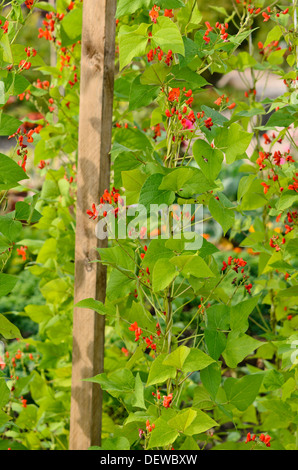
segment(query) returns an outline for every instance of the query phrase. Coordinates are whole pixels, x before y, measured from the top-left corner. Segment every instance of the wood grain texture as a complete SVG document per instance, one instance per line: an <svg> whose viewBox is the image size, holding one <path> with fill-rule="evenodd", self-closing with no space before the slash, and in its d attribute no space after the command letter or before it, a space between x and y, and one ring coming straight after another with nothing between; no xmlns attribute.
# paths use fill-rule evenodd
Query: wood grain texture
<svg viewBox="0 0 298 470"><path fill-rule="evenodd" d="M98 240L95 235L95 222L90 221L86 213L93 203L98 204L99 199L105 188L109 188L111 131L112 126L115 44L115 22L116 0L84 0L83 7L82 54L81 65L78 177L76 242L75 255L75 303L88 297L103 301L105 300L106 278L106 269L99 263L88 263L99 257L95 247L106 246L107 242ZM70 430L70 450L88 449L91 445L100 445L102 396L99 385L81 381L103 372L104 334L104 317L88 309L75 308L73 330L73 361Z"/></svg>

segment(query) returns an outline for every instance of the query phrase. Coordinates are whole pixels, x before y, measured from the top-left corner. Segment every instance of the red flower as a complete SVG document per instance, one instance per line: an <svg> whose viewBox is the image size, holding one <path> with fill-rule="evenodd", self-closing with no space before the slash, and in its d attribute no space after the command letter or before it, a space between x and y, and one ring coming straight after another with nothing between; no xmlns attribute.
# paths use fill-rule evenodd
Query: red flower
<svg viewBox="0 0 298 470"><path fill-rule="evenodd" d="M176 100L178 102L180 95L180 88L174 88L169 92L168 99L171 103L172 102Z"/></svg>
<svg viewBox="0 0 298 470"><path fill-rule="evenodd" d="M152 9L149 13L150 19L151 17L152 22L156 23L157 19L159 15L159 10L160 8L155 5L154 5Z"/></svg>
<svg viewBox="0 0 298 470"><path fill-rule="evenodd" d="M211 128L213 125L212 118L210 117L205 120L204 121L205 125L207 129L211 129Z"/></svg>
<svg viewBox="0 0 298 470"><path fill-rule="evenodd" d="M267 193L270 188L270 185L265 184L267 183L262 182L261 184L264 188L264 194L268 194Z"/></svg>
<svg viewBox="0 0 298 470"><path fill-rule="evenodd" d="M25 4L29 10L30 9L31 9L33 5L34 1L35 0L25 0Z"/></svg>
<svg viewBox="0 0 298 470"><path fill-rule="evenodd" d="M5 34L6 33L8 32L9 22L6 20L2 28Z"/></svg>
<svg viewBox="0 0 298 470"><path fill-rule="evenodd" d="M140 336L142 333L142 331L140 327L139 329L137 322L135 321L134 323L130 325L129 329L130 331L134 331L135 333L135 341L138 341Z"/></svg>
<svg viewBox="0 0 298 470"><path fill-rule="evenodd" d="M92 205L92 212L91 210L87 210L87 215L88 213L90 219L91 217L94 221L98 216L98 210L97 212L96 207L94 203Z"/></svg>
<svg viewBox="0 0 298 470"><path fill-rule="evenodd" d="M247 284L249 285L245 285L245 288L250 295L251 295L252 284Z"/></svg>
<svg viewBox="0 0 298 470"><path fill-rule="evenodd" d="M225 271L227 268L227 264L224 260L223 263L222 271Z"/></svg>
<svg viewBox="0 0 298 470"><path fill-rule="evenodd" d="M125 348L123 346L121 350L123 354L127 357L129 354L128 350Z"/></svg>
<svg viewBox="0 0 298 470"><path fill-rule="evenodd" d="M26 259L26 253L27 247L25 246L23 246L19 249L18 247L17 250L18 255L22 256L22 260L25 261L26 261L27 257Z"/></svg>
<svg viewBox="0 0 298 470"><path fill-rule="evenodd" d="M168 396L164 396L163 401L163 405L165 408L169 408L171 404L173 396L173 395L171 392Z"/></svg>
<svg viewBox="0 0 298 470"><path fill-rule="evenodd" d="M165 9L164 12L164 16L171 18L175 17L174 16L173 11L172 9Z"/></svg>

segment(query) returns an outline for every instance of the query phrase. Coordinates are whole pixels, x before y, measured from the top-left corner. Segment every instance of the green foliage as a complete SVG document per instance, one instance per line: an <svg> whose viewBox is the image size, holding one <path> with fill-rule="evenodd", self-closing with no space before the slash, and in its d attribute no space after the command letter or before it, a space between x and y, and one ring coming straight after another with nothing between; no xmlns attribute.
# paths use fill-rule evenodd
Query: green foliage
<svg viewBox="0 0 298 470"><path fill-rule="evenodd" d="M177 449L182 450L268 448L259 438L245 445L246 432L270 434L273 449L297 450L297 327L297 147L293 130L297 127L296 44L293 7L283 15L282 6L261 1L250 7L241 4L205 5L195 0L119 0L117 4L116 71L111 159L111 186L103 195L119 211L111 213L117 237L110 237L109 246L98 249L99 261L107 267L107 286L105 303L91 298L81 300L75 307L92 310L106 317L105 372L86 379L104 391L102 445L91 450ZM6 19L1 16L0 51L3 107L0 134L16 142L7 155L0 153L0 333L6 352L0 377L0 449L68 449L70 403L76 200L76 171L78 140L81 35L83 2L58 0L55 7L37 0L32 8L21 9L19 1L7 5L8 31L3 26ZM57 63L50 62L39 44L36 55L25 50L28 30L41 9L54 24L54 32L44 23L38 34L42 45L47 39L57 52ZM276 76L287 87L273 98L260 96L258 80L267 73ZM188 227L196 228L195 211L200 211L204 224L200 246L192 247L188 231L177 237L177 224L182 222ZM245 86L245 95L229 86L219 91L216 77L238 71ZM153 205L170 207L166 219L159 217L152 223L147 214L129 211L141 203L147 212ZM120 237L122 215L126 215L130 236ZM10 113L11 96L18 96L18 104ZM21 141L27 138L32 145L26 150ZM188 204L188 212L179 213L181 205ZM22 61L31 61L26 69Z"/></svg>

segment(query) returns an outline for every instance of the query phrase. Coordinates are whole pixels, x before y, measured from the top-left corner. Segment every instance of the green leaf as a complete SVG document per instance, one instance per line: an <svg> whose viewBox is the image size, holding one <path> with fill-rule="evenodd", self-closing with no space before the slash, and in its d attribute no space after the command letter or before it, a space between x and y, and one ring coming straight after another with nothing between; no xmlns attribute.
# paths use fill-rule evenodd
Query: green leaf
<svg viewBox="0 0 298 470"><path fill-rule="evenodd" d="M178 432L169 426L167 421L163 417L159 417L155 423L155 429L153 429L149 442L148 449L155 447L163 447L167 446L175 441L179 434Z"/></svg>
<svg viewBox="0 0 298 470"><path fill-rule="evenodd" d="M0 232L10 241L14 241L19 235L22 229L22 224L19 222L14 220L9 216L2 215L1 217L0 215ZM1 280L0 282L0 292L1 290Z"/></svg>
<svg viewBox="0 0 298 470"><path fill-rule="evenodd" d="M157 23L153 25L152 32L152 36L151 40L155 43L156 47L159 46L166 54L170 49L174 53L178 53L184 56L185 52L184 44L182 38L179 28L177 26L170 18L162 16L158 16Z"/></svg>
<svg viewBox="0 0 298 470"><path fill-rule="evenodd" d="M241 126L237 123L232 123L229 128L223 128L215 139L216 145L219 148L225 153L227 163L230 164L236 160L238 156L242 156L245 152L250 144L253 134L247 132L243 130Z"/></svg>
<svg viewBox="0 0 298 470"><path fill-rule="evenodd" d="M125 15L130 15L134 13L139 9L150 9L151 6L153 6L153 0L118 0L117 5L116 18L119 18Z"/></svg>
<svg viewBox="0 0 298 470"><path fill-rule="evenodd" d="M260 294L259 296L252 297L238 304L231 307L230 314L230 326L233 331L241 333L245 333L249 326L248 320L248 316L249 316L256 306L260 298Z"/></svg>
<svg viewBox="0 0 298 470"><path fill-rule="evenodd" d="M164 383L167 379L171 378L175 378L176 374L176 368L171 366L167 366L163 364L164 359L166 358L166 354L160 354L154 361L151 366L146 386Z"/></svg>
<svg viewBox="0 0 298 470"><path fill-rule="evenodd" d="M220 172L223 159L223 155L221 151L213 148L206 141L199 139L194 142L193 148L193 154L196 161L204 174L208 179L213 180L217 177Z"/></svg>
<svg viewBox="0 0 298 470"><path fill-rule="evenodd" d="M265 344L247 335L243 335L239 336L239 333L230 332L228 336L227 344L223 354L224 359L228 367L234 368L246 357L259 347Z"/></svg>
<svg viewBox="0 0 298 470"><path fill-rule="evenodd" d="M147 150L152 150L152 144L144 132L134 128L120 128L122 129L117 129L114 135L114 141L112 149L113 156L125 152L135 152L140 151L144 152Z"/></svg>
<svg viewBox="0 0 298 470"><path fill-rule="evenodd" d="M213 359L202 351L198 349L194 348L191 348L189 353L184 363L183 367L183 371L184 373L188 373L201 370L204 369L214 362L214 359Z"/></svg>
<svg viewBox="0 0 298 470"><path fill-rule="evenodd" d="M272 129L277 127L281 127L283 128L288 127L293 123L295 119L293 115L288 112L287 108L284 108L274 112L270 117L265 127L263 127L264 131L266 129Z"/></svg>
<svg viewBox="0 0 298 470"><path fill-rule="evenodd" d="M272 370L266 371L263 383L264 387L269 391L273 391L281 388L285 382L284 375L276 370L274 369L270 369Z"/></svg>
<svg viewBox="0 0 298 470"><path fill-rule="evenodd" d="M179 189L179 196L182 198L188 198L196 196L194 195L199 195L211 190L217 186L212 181L208 180L204 174L200 169L192 168L193 172L192 179L185 183L183 188Z"/></svg>
<svg viewBox="0 0 298 470"><path fill-rule="evenodd" d="M118 437L103 439L102 444L99 448L99 446L95 446L89 447L88 451L89 450L96 450L115 451L126 450L130 450L130 444L127 438L122 436L123 437Z"/></svg>
<svg viewBox="0 0 298 470"><path fill-rule="evenodd" d="M224 383L224 388L228 401L233 405L240 411L244 411L252 404L256 397L260 388L264 378L264 374L260 373L260 374L247 375L239 379L231 378L227 378Z"/></svg>
<svg viewBox="0 0 298 470"><path fill-rule="evenodd" d="M190 168L177 168L164 176L162 181L159 187L160 190L169 190L177 192L181 191L187 182L191 181L194 176L195 171Z"/></svg>
<svg viewBox="0 0 298 470"><path fill-rule="evenodd" d="M218 426L218 423L211 418L205 413L200 410L196 410L197 414L196 418L195 418L191 424L184 432L185 435L190 436L191 436L205 432L213 427Z"/></svg>
<svg viewBox="0 0 298 470"><path fill-rule="evenodd" d="M0 333L4 338L9 339L22 338L22 336L18 328L9 321L4 315L0 314Z"/></svg>
<svg viewBox="0 0 298 470"><path fill-rule="evenodd" d="M61 31L62 46L64 47L75 43L81 39L82 29L82 8L77 8L72 10L66 15L60 23Z"/></svg>
<svg viewBox="0 0 298 470"><path fill-rule="evenodd" d="M278 25L276 25L268 32L266 40L264 44L264 47L268 46L268 45L274 41L278 41L283 34L282 32L282 28Z"/></svg>
<svg viewBox="0 0 298 470"><path fill-rule="evenodd" d="M294 297L298 296L298 285L294 285L296 286L292 286L286 289L280 290L277 294L278 297Z"/></svg>
<svg viewBox="0 0 298 470"><path fill-rule="evenodd" d="M190 408L186 409L188 410L182 410L178 412L176 416L168 421L168 425L172 428L176 430L180 433L184 433L187 428L189 427L196 417L198 412Z"/></svg>
<svg viewBox="0 0 298 470"><path fill-rule="evenodd" d="M144 72L141 76L140 79L140 83L143 85L158 86L160 90L160 86L164 85L169 74L170 70L169 66L168 66L163 63L155 63L146 68Z"/></svg>
<svg viewBox="0 0 298 470"><path fill-rule="evenodd" d="M160 86L155 86L145 85L141 83L140 78L143 75L138 75L134 80L131 85L129 101L129 111L135 110L148 105L152 103L158 95L160 90Z"/></svg>
<svg viewBox="0 0 298 470"><path fill-rule="evenodd" d="M12 418L6 413L0 410L0 427L2 427L6 425ZM4 441L9 445L9 441L7 440ZM0 447L1 445L1 440L0 442ZM0 448L1 450L1 446Z"/></svg>
<svg viewBox="0 0 298 470"><path fill-rule="evenodd" d="M40 1L34 5L34 7L45 11L54 12L55 14L56 10L55 7L52 5L44 1Z"/></svg>
<svg viewBox="0 0 298 470"><path fill-rule="evenodd" d="M202 278L215 277L214 273L211 270L206 263L200 256L196 255L179 255L181 256L176 256L170 259L170 262L176 266L181 270L182 275L187 277L191 275L198 278Z"/></svg>
<svg viewBox="0 0 298 470"><path fill-rule="evenodd" d="M132 61L134 57L141 56L145 54L147 44L148 40L148 36L147 31L150 25L142 23L143 24L130 26L122 26L119 31L119 48L120 70L121 70Z"/></svg>
<svg viewBox="0 0 298 470"><path fill-rule="evenodd" d="M15 133L17 130L22 124L22 122L12 116L7 115L5 114L1 114L0 132L0 136L9 136Z"/></svg>
<svg viewBox="0 0 298 470"><path fill-rule="evenodd" d="M207 317L207 325L208 329L212 329L227 330L229 329L230 321L230 310L228 306L219 304L218 305L214 305L207 309L206 313Z"/></svg>
<svg viewBox="0 0 298 470"><path fill-rule="evenodd" d="M30 404L31 405L27 405L27 407L23 409L16 420L15 424L21 428L22 429L27 429L29 430L34 429L37 423L37 416L38 408L36 405Z"/></svg>
<svg viewBox="0 0 298 470"><path fill-rule="evenodd" d="M213 359L218 360L221 354L225 349L226 348L227 340L225 335L223 332L213 329L206 328L205 333L205 340L208 351L210 355Z"/></svg>
<svg viewBox="0 0 298 470"><path fill-rule="evenodd" d="M68 290L70 288L69 287L65 280L58 278L50 281L43 285L40 289L42 294L49 303L53 303L54 304L59 305L68 298L69 294Z"/></svg>
<svg viewBox="0 0 298 470"><path fill-rule="evenodd" d="M166 264L166 260L169 260L173 255L173 251L169 249L165 246L166 244L166 240L162 240L156 239L150 242L146 255L143 261L142 262L142 266L147 267L148 267L150 272L153 272L155 264L159 259L163 259Z"/></svg>
<svg viewBox="0 0 298 470"><path fill-rule="evenodd" d="M212 363L207 367L203 369L200 373L200 377L203 384L206 389L209 393L212 399L215 400L221 381L221 370L220 366L216 363Z"/></svg>
<svg viewBox="0 0 298 470"><path fill-rule="evenodd" d="M149 210L151 205L155 204L158 205L164 204L169 205L173 203L175 198L175 194L171 191L167 190L160 190L159 188L163 179L163 175L159 173L156 173L149 176L142 187L140 194L139 203L144 205L147 210Z"/></svg>
<svg viewBox="0 0 298 470"><path fill-rule="evenodd" d="M182 450L196 451L200 450L200 448L197 443L195 439L190 436L189 436L185 439L184 443L179 447L180 452Z"/></svg>
<svg viewBox="0 0 298 470"><path fill-rule="evenodd" d="M120 369L107 375L106 373L99 374L91 378L83 379L85 381L100 384L102 389L111 392L120 392L124 393L131 392L135 389L135 379L131 371L127 369Z"/></svg>
<svg viewBox="0 0 298 470"><path fill-rule="evenodd" d="M109 313L107 308L102 302L95 300L91 298L86 299L82 300L75 304L75 307L84 308L90 309L100 314L101 315L105 315L108 313Z"/></svg>
<svg viewBox="0 0 298 470"><path fill-rule="evenodd" d="M178 21L181 26L181 29L183 33L192 31L194 29L198 29L201 21L202 19L202 15L200 11L199 10L197 2L193 1L188 1L183 9L179 11L177 17Z"/></svg>
<svg viewBox="0 0 298 470"><path fill-rule="evenodd" d="M146 409L146 406L144 400L144 386L140 377L140 373L137 373L135 381L135 388L132 402L133 406L137 408Z"/></svg>
<svg viewBox="0 0 298 470"><path fill-rule="evenodd" d="M24 179L28 179L27 175L21 167L10 158L0 153L0 191L10 189L17 186L18 182Z"/></svg>
<svg viewBox="0 0 298 470"><path fill-rule="evenodd" d="M154 266L152 277L152 288L154 292L158 292L164 289L169 286L174 279L178 273L173 265L169 264L165 264L164 260L159 259Z"/></svg>
<svg viewBox="0 0 298 470"><path fill-rule="evenodd" d="M31 223L33 223L38 222L42 216L35 208L34 210L34 205L28 203L24 201L19 201L16 203L15 210L15 218L18 220L24 220L28 221L29 219Z"/></svg>
<svg viewBox="0 0 298 470"><path fill-rule="evenodd" d="M4 273L0 273L0 297L3 296L4 296L11 292L11 291L14 287L16 284L18 279L17 276L12 275Z"/></svg>
<svg viewBox="0 0 298 470"><path fill-rule="evenodd" d="M147 175L141 171L142 170L137 168L130 170L121 172L123 186L125 189L126 203L129 204L135 203L138 201L141 189L143 185L147 178Z"/></svg>
<svg viewBox="0 0 298 470"><path fill-rule="evenodd" d="M184 0L156 0L158 1L153 0L153 4L159 5L162 9L175 9L183 7L185 7L185 5Z"/></svg>
<svg viewBox="0 0 298 470"><path fill-rule="evenodd" d="M212 197L209 202L209 206L208 207L210 212L212 216L221 226L223 230L224 235L226 234L228 230L232 227L235 219L235 215L233 211L230 209L224 206L224 205L219 199L219 201Z"/></svg>
<svg viewBox="0 0 298 470"><path fill-rule="evenodd" d="M200 88L208 84L208 83L201 75L187 67L180 67L180 65L176 65L171 68L170 74L174 77L170 82L171 87L178 87L183 88L181 87L185 86L187 82L193 90Z"/></svg>
<svg viewBox="0 0 298 470"><path fill-rule="evenodd" d="M176 368L181 370L183 369L183 365L186 359L190 352L189 348L185 346L181 346L168 355L166 357L163 362L163 365L171 366L176 367Z"/></svg>
<svg viewBox="0 0 298 470"><path fill-rule="evenodd" d="M8 403L10 395L10 391L7 385L6 384L5 379L1 377L0 380L0 409L6 405Z"/></svg>
<svg viewBox="0 0 298 470"><path fill-rule="evenodd" d="M40 305L28 304L24 309L27 316L33 321L37 323L40 323L45 322L51 319L53 315L49 307L45 305Z"/></svg>
<svg viewBox="0 0 298 470"><path fill-rule="evenodd" d="M297 203L298 199L298 195L297 193L293 194L293 192L289 191L290 192L286 191L282 193L282 195L277 202L276 207L277 210L280 211L287 209Z"/></svg>

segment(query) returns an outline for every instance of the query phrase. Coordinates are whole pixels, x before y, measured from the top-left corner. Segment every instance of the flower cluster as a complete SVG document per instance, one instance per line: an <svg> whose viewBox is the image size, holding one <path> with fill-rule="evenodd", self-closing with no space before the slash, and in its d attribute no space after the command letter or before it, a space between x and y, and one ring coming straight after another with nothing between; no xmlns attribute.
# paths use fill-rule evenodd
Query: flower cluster
<svg viewBox="0 0 298 470"><path fill-rule="evenodd" d="M138 325L137 321L136 321L130 325L128 329L133 332L135 333L135 341L138 342L143 332L141 328ZM146 348L151 349L154 351L156 350L156 343L154 342L154 338L152 334L148 337L142 337L146 344ZM156 327L156 331L157 337L159 337L161 333L159 324L157 324Z"/></svg>
<svg viewBox="0 0 298 470"><path fill-rule="evenodd" d="M241 268L241 273L245 272L244 271L244 268L247 264L248 263L241 258L234 258L231 256L228 257L228 262L223 261L223 264L222 271L224 271L229 267L227 266L231 266L233 270L237 273L238 273L240 268Z"/></svg>
<svg viewBox="0 0 298 470"><path fill-rule="evenodd" d="M109 192L108 189L105 189L103 194L100 198L100 203L99 207L100 209L106 204L113 205L111 204L116 204L120 203L122 205L124 204L123 199L120 197L119 190L114 187L113 186L112 191ZM94 219L95 221L99 214L95 204L93 202L92 206L92 210L87 210L86 213L90 216L88 217ZM115 207L112 211L116 219L118 216L119 207ZM109 212L105 211L103 213L103 217L106 217L108 213Z"/></svg>
<svg viewBox="0 0 298 470"><path fill-rule="evenodd" d="M270 441L271 441L271 437L269 435L265 435L262 433L259 437L258 439L266 445L266 447L270 447L271 446ZM256 441L257 437L255 434L251 435L250 431L247 435L247 437L245 443L247 443L251 441Z"/></svg>
<svg viewBox="0 0 298 470"><path fill-rule="evenodd" d="M16 152L18 156L22 158L22 159L18 161L18 165L22 167L25 172L26 172L26 166L28 154L27 146L24 142L24 137L28 138L27 139L27 143L32 143L33 141L33 134L36 133L38 134L42 128L42 127L43 126L39 125L34 128L28 131L27 132L23 125L23 127L18 128L16 132L8 137L8 139L10 139L14 137L17 137L18 148Z"/></svg>
<svg viewBox="0 0 298 470"><path fill-rule="evenodd" d="M2 27L1 25L1 28L4 32L5 35L8 31L9 23L7 19ZM0 25L2 24L2 20L0 20Z"/></svg>
<svg viewBox="0 0 298 470"><path fill-rule="evenodd" d="M28 247L26 246L21 246L21 249L17 248L17 252L19 256L21 256L23 261L26 261L27 257L27 253L26 252Z"/></svg>
<svg viewBox="0 0 298 470"><path fill-rule="evenodd" d="M155 56L157 56L159 62L160 62L164 59L165 64L168 66L170 66L173 60L173 55L172 50L169 50L166 55L163 50L158 46L158 47L154 49L150 49L150 50L147 54L147 59L149 63L153 61Z"/></svg>
<svg viewBox="0 0 298 470"><path fill-rule="evenodd" d="M52 33L55 31L55 20L61 21L64 17L65 16L62 12L61 14L57 13L56 17L53 12L51 12L46 14L46 20L43 20L43 25L46 29L39 28L39 33L38 38L44 38L47 40L51 41L55 39Z"/></svg>
<svg viewBox="0 0 298 470"><path fill-rule="evenodd" d="M171 392L169 395L162 396L164 397L162 398L159 390L156 391L158 392L152 392L152 396L156 397L156 398L159 404L159 400L163 399L162 400L162 406L166 407L164 408L169 408L172 403L173 395Z"/></svg>
<svg viewBox="0 0 298 470"><path fill-rule="evenodd" d="M153 429L155 429L155 424L150 425L150 423L149 418L146 422L146 428L149 433L152 432Z"/></svg>
<svg viewBox="0 0 298 470"><path fill-rule="evenodd" d="M290 148L288 150L282 153L278 149L273 153L271 152L259 151L259 156L256 161L259 167L260 172L265 169L269 169L272 174L267 176L270 180L272 176L273 181L278 181L278 176L273 166L279 167L286 163L292 163L296 162L290 153ZM265 146L271 143L271 139L269 138L267 134L263 134ZM269 185L261 183L264 188ZM282 143L282 139L278 139L278 143ZM266 194L270 186L269 186L266 191L264 189L264 193ZM275 138L275 134L273 134L273 138Z"/></svg>
<svg viewBox="0 0 298 470"><path fill-rule="evenodd" d="M233 285L239 285L246 282L249 278L249 276L245 274L244 273L244 269L247 264L248 263L241 258L234 258L230 255L227 262L223 261L222 271L225 272L229 267L233 270L238 274L239 270L242 275L242 279L240 279L234 278L232 282ZM244 284L245 289L250 296L251 294L252 284L250 283L248 284Z"/></svg>
<svg viewBox="0 0 298 470"><path fill-rule="evenodd" d="M152 22L155 23L157 22L157 18L159 17L160 7L156 5L155 4L149 13L149 17L150 16ZM164 16L167 17L172 18L174 17L173 10L174 9L165 9L164 12Z"/></svg>
<svg viewBox="0 0 298 470"><path fill-rule="evenodd" d="M226 103L226 105L229 101L229 97L226 97L224 94L222 95L213 102L218 106L222 107L223 103ZM235 108L236 104L235 102L234 102L227 106L227 109L231 109ZM224 110L225 109L224 107L220 110Z"/></svg>
<svg viewBox="0 0 298 470"><path fill-rule="evenodd" d="M165 408L169 408L172 402L173 396L173 395L171 392L168 396L164 396L163 401L163 405Z"/></svg>
<svg viewBox="0 0 298 470"><path fill-rule="evenodd" d="M293 210L295 211L288 211L286 215L286 222L288 223L284 223L284 230L280 228L278 227L274 230L277 232L281 233L284 231L284 236L283 234L281 238L282 238L280 243L278 242L280 238L278 235L275 235L270 238L269 245L277 251L280 251L282 245L286 244L286 240L285 236L293 230L293 226L297 224L298 220L298 214L297 210ZM280 222L281 217L282 213L276 217L276 222Z"/></svg>
<svg viewBox="0 0 298 470"><path fill-rule="evenodd" d="M294 177L293 178L293 183L288 186L288 190L292 190L296 192L298 192L298 179ZM298 173L296 173L296 176L298 176Z"/></svg>
<svg viewBox="0 0 298 470"><path fill-rule="evenodd" d="M181 124L184 130L193 130L196 119L201 120L206 116L204 111L199 112L195 115L194 111L190 109L194 100L193 96L193 92L190 88L187 92L184 86L182 95L180 88L172 88L169 92L167 98L169 106L165 111L166 118L172 118L176 117ZM210 130L213 125L212 117L209 117L204 120L204 124L206 128ZM181 140L183 140L185 136L181 136ZM175 137L172 138L175 140ZM175 103L176 101L177 105Z"/></svg>
<svg viewBox="0 0 298 470"><path fill-rule="evenodd" d="M216 22L215 27L215 33L217 28L218 29L220 34L220 36L223 41L227 41L228 37L228 35L227 30L229 26L228 23L225 23L224 25L218 22ZM209 35L212 30L213 32L213 28L207 20L205 23L207 29L206 30L204 34L203 39L207 45L208 43L209 45L210 39Z"/></svg>
<svg viewBox="0 0 298 470"><path fill-rule="evenodd" d="M22 395L21 397L22 407L25 408L27 407L27 399L24 399Z"/></svg>
<svg viewBox="0 0 298 470"><path fill-rule="evenodd" d="M259 54L263 55L264 57L268 57L271 53L282 49L281 48L279 45L279 41L276 40L271 42L265 46L264 45L260 40L258 43Z"/></svg>

